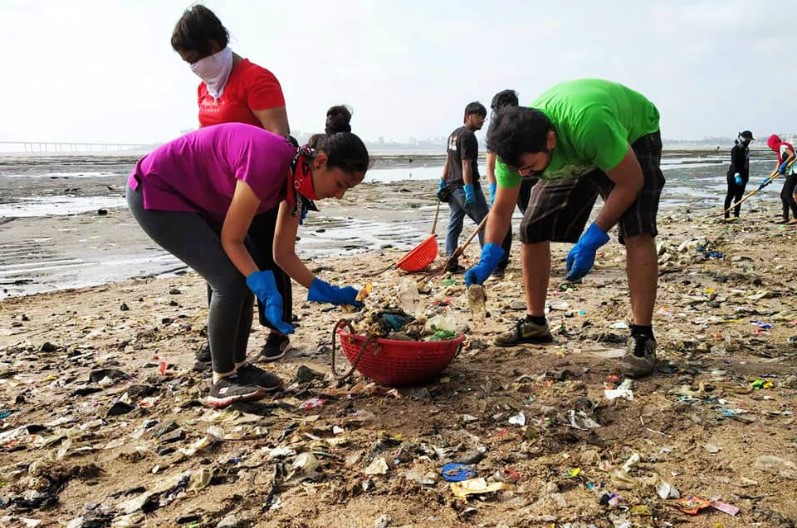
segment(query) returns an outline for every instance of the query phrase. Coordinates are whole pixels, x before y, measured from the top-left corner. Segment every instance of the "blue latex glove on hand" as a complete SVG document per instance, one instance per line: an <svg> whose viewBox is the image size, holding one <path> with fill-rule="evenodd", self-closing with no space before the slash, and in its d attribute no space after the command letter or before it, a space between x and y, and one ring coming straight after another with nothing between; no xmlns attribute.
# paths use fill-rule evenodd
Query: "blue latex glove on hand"
<svg viewBox="0 0 797 528"><path fill-rule="evenodd" d="M294 327L282 320L283 306L283 300L277 288L274 276L272 270L252 272L246 279L246 283L249 288L265 306L265 314L268 321L281 333L286 335L294 333Z"/></svg>
<svg viewBox="0 0 797 528"><path fill-rule="evenodd" d="M491 196L490 203L491 207L493 205L495 200L497 188L497 184L494 182L495 183L490 183L489 187Z"/></svg>
<svg viewBox="0 0 797 528"><path fill-rule="evenodd" d="M474 204L475 200L474 189L472 184L465 184L463 188L465 196L465 200L464 207L466 211L470 211Z"/></svg>
<svg viewBox="0 0 797 528"><path fill-rule="evenodd" d="M596 223L592 223L585 233L582 235L577 243L569 252L566 261L566 270L568 273L565 279L569 281L576 281L584 277L590 270L593 266L597 249L606 244L609 240L609 236Z"/></svg>
<svg viewBox="0 0 797 528"><path fill-rule="evenodd" d="M735 184L740 187L744 185L744 182L742 176L741 177L740 173L735 173L734 177L735 179Z"/></svg>
<svg viewBox="0 0 797 528"><path fill-rule="evenodd" d="M787 162L784 161L779 167L778 169L778 173L781 175L785 175L787 166Z"/></svg>
<svg viewBox="0 0 797 528"><path fill-rule="evenodd" d="M442 179L440 179L438 190L438 193L442 191L446 188L446 180Z"/></svg>
<svg viewBox="0 0 797 528"><path fill-rule="evenodd" d="M770 179L764 179L759 185L758 189L759 191L766 187L768 185L772 183L772 180Z"/></svg>
<svg viewBox="0 0 797 528"><path fill-rule="evenodd" d="M492 273L505 255L505 252L502 247L492 243L488 243L483 246L479 263L475 266L467 270L464 277L465 283L467 287L476 284L481 285Z"/></svg>
<svg viewBox="0 0 797 528"><path fill-rule="evenodd" d="M342 287L333 286L315 277L308 292L307 300L317 302L330 303L336 305L351 305L357 307L362 307L363 303L356 300L358 294L358 290L350 286Z"/></svg>

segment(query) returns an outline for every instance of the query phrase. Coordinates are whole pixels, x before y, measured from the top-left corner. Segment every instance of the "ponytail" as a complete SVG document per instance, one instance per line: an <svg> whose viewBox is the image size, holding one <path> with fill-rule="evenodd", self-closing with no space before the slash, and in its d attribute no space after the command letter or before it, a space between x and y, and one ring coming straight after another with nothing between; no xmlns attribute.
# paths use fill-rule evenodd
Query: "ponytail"
<svg viewBox="0 0 797 528"><path fill-rule="evenodd" d="M331 107L326 114L325 134L315 134L309 139L308 146L314 151L322 151L328 156L327 167L332 168L338 168L348 173L364 173L369 169L370 159L366 146L358 136L351 132L350 120L353 112L346 106L340 105Z"/></svg>

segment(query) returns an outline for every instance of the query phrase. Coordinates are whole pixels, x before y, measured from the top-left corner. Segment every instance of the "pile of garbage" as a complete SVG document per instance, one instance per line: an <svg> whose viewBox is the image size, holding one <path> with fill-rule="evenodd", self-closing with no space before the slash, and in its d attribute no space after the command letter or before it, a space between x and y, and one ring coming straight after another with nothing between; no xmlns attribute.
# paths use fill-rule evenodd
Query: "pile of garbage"
<svg viewBox="0 0 797 528"><path fill-rule="evenodd" d="M423 297L417 281L409 276L396 283L387 283L378 289L378 293L371 293L367 299L367 307L350 320L356 332L361 335L404 341L434 341L449 340L468 332L470 326L449 308L451 302L446 293L451 293L449 285L436 295L432 295L432 286L423 285ZM465 294L461 287L452 293Z"/></svg>

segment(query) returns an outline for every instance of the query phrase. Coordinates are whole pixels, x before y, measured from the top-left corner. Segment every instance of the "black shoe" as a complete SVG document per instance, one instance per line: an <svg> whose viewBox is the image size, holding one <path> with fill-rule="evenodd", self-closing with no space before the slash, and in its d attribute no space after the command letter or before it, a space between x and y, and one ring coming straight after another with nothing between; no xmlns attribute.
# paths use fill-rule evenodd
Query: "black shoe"
<svg viewBox="0 0 797 528"><path fill-rule="evenodd" d="M290 339L285 335L277 334L272 332L268 337L265 345L261 350L259 358L264 361L270 362L275 361L285 356L285 355L290 349Z"/></svg>
<svg viewBox="0 0 797 528"><path fill-rule="evenodd" d="M206 341L195 354L195 360L200 363L211 363L211 353L210 348L209 341Z"/></svg>
<svg viewBox="0 0 797 528"><path fill-rule="evenodd" d="M281 378L256 366L247 363L247 364L239 368L235 373L246 383L251 384L261 388L267 392L274 392L280 389L283 385Z"/></svg>
<svg viewBox="0 0 797 528"><path fill-rule="evenodd" d="M505 278L506 268L501 268L499 269L494 270L491 276L497 279L501 279Z"/></svg>
<svg viewBox="0 0 797 528"><path fill-rule="evenodd" d="M259 400L265 397L267 393L264 389L258 386L244 381L241 376L235 374L222 378L211 386L210 392L206 400L207 405L216 408L224 408L238 401L246 401Z"/></svg>
<svg viewBox="0 0 797 528"><path fill-rule="evenodd" d="M458 263L451 263L446 267L445 271L452 274L461 274L465 272L466 268Z"/></svg>

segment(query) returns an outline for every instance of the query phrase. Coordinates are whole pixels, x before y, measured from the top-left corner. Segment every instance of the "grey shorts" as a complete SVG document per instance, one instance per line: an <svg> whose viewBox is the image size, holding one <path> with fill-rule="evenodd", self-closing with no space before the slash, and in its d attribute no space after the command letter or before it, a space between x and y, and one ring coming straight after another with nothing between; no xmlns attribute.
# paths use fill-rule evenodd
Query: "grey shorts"
<svg viewBox="0 0 797 528"><path fill-rule="evenodd" d="M599 194L605 201L615 184L603 172L596 170L582 177L548 181L542 180L531 190L531 196L520 227L520 238L523 243L534 243L547 241L576 243L581 235ZM656 220L661 192L665 183L665 179L660 168L662 145L660 131L642 137L633 144L632 148L642 169L644 180L643 187L637 200L627 209L618 222L619 238L621 243L628 237L644 234L657 235Z"/></svg>

